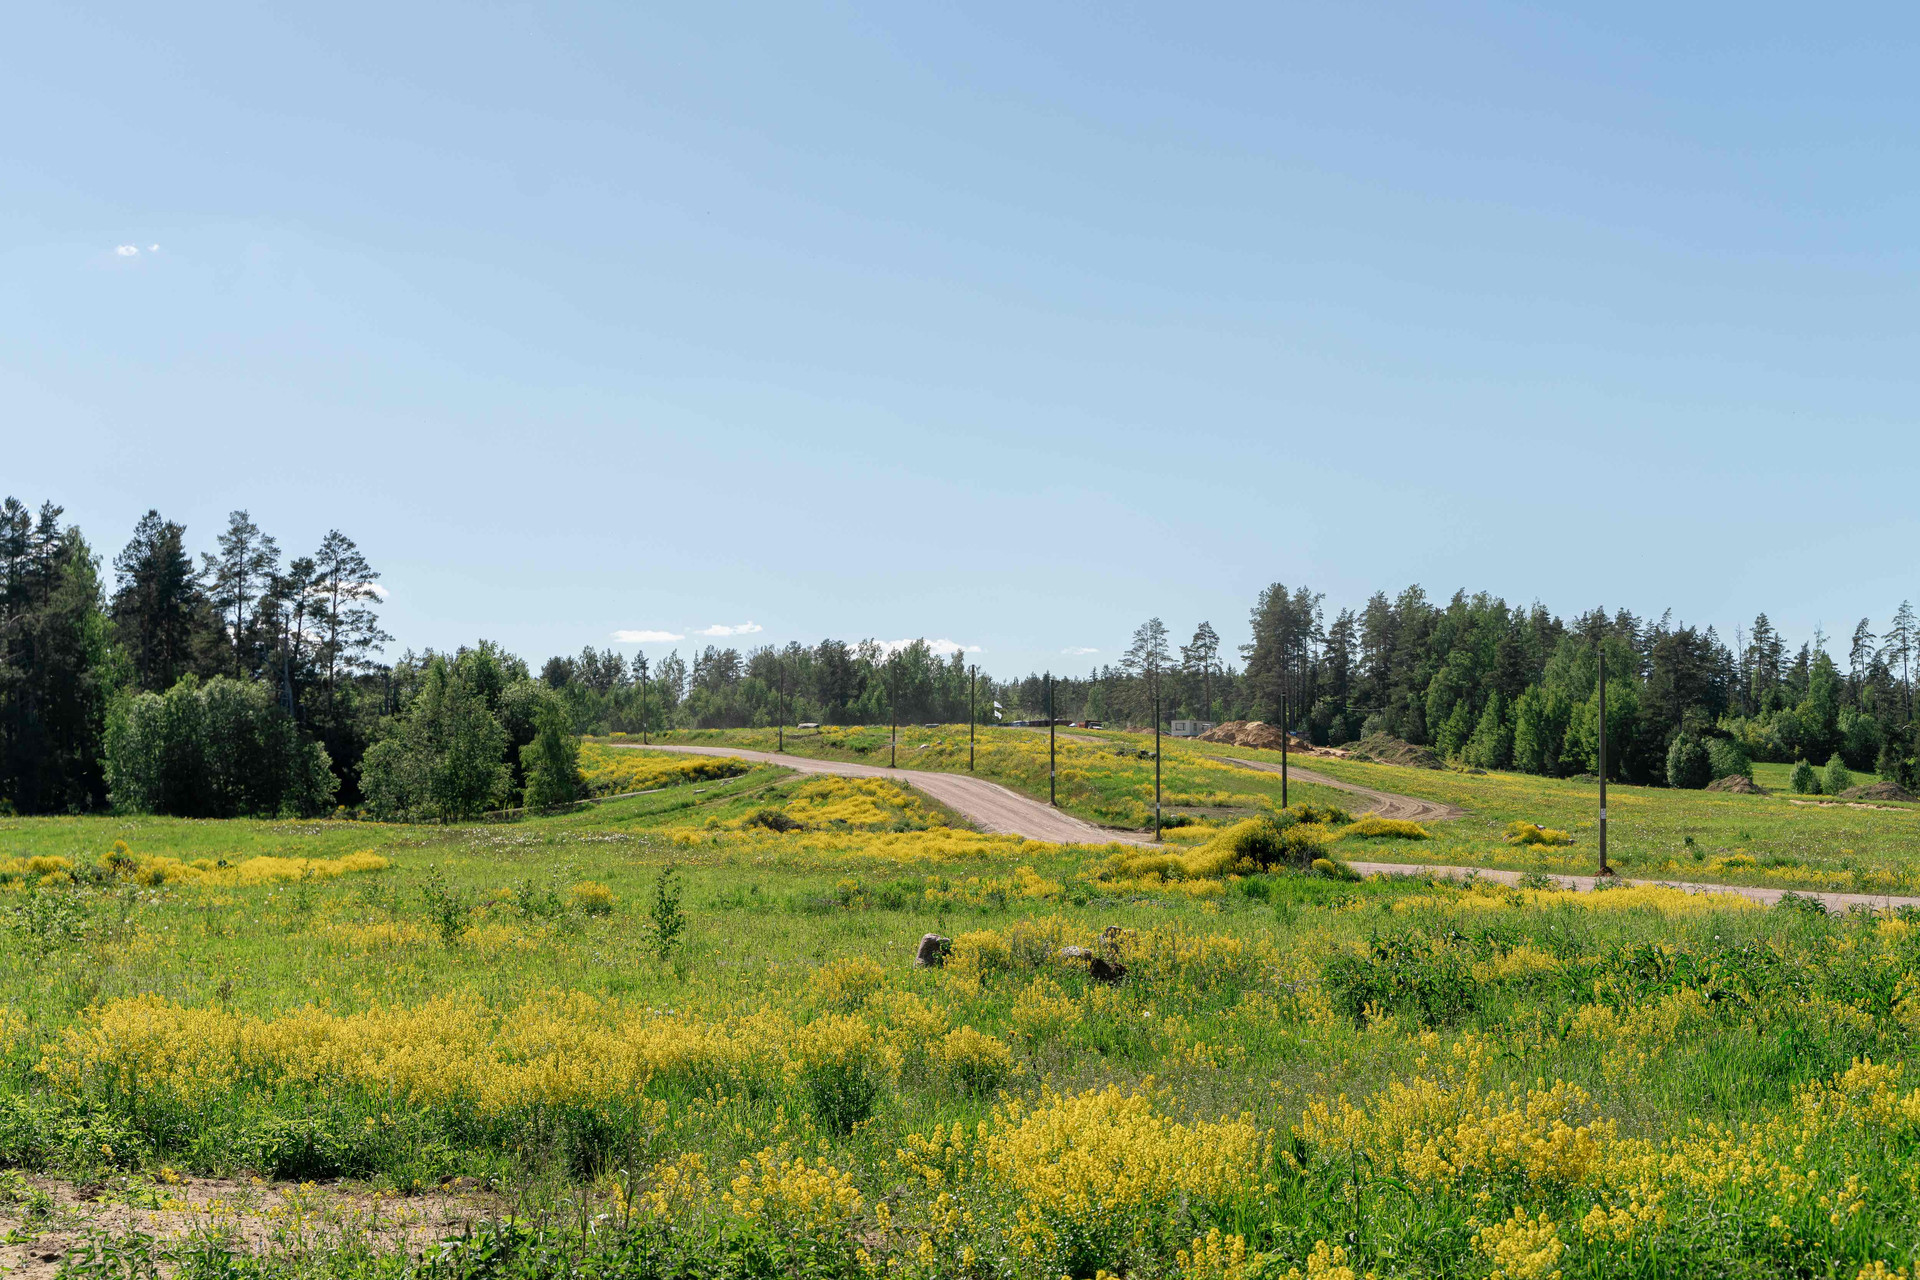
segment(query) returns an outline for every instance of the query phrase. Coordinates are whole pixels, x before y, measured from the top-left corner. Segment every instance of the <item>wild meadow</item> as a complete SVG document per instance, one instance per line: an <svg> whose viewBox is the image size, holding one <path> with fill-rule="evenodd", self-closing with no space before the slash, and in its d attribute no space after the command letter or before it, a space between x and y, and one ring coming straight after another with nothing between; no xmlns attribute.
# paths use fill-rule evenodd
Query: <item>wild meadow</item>
<svg viewBox="0 0 1920 1280"><path fill-rule="evenodd" d="M979 833L889 779L841 779L589 746L581 763L603 793L645 792L549 817L473 825L0 818L0 1159L32 1176L5 1183L21 1237L57 1237L73 1274L1180 1277L1910 1276L1920 1241L1920 1083L1908 1067L1920 1025L1920 920L1650 887L1587 894L1350 875L1342 864L1485 845L1525 857L1580 855L1579 796L1517 791L1501 776L1390 771L1397 789L1466 804L1470 832L1347 819L1336 791L1304 790L1279 814L1266 776L1167 755L1198 816L1162 846L1056 846ZM166 1211L197 1179L258 1179L411 1199L459 1194L466 1222L443 1243L411 1248L341 1228L286 1248L213 1211L172 1235ZM1609 793L1621 813L1662 832L1753 823L1754 838L1815 845L1839 830L1896 863L1905 812L1804 809L1758 797ZM1081 744L1076 803L1133 795L1150 762ZM1574 845L1513 850L1499 833L1519 818L1569 830ZM91 1203L29 1213L31 1197L52 1184L84 1188ZM941 965L913 963L927 933L950 940ZM1694 808L1741 800L1762 820ZM1376 786L1370 765L1337 771Z"/></svg>

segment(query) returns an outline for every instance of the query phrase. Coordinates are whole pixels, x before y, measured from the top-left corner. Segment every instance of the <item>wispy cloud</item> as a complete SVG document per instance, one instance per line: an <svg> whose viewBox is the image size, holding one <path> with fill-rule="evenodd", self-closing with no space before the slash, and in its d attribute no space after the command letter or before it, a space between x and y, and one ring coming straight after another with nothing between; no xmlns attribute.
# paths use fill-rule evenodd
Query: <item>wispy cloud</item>
<svg viewBox="0 0 1920 1280"><path fill-rule="evenodd" d="M1083 646L1070 646L1061 651L1064 655L1073 656L1086 656L1100 652L1098 648Z"/></svg>
<svg viewBox="0 0 1920 1280"><path fill-rule="evenodd" d="M927 648L936 656L949 657L957 653L980 653L984 651L979 645L964 645L945 638L926 640ZM914 639L898 639L900 640L875 641L884 656L890 656L914 643Z"/></svg>
<svg viewBox="0 0 1920 1280"><path fill-rule="evenodd" d="M685 635L662 630L648 629L623 629L613 632L613 640L624 643L662 643L683 640Z"/></svg>
<svg viewBox="0 0 1920 1280"><path fill-rule="evenodd" d="M739 625L716 624L696 632L698 635L717 638L760 633L763 629L759 624L749 621Z"/></svg>
<svg viewBox="0 0 1920 1280"><path fill-rule="evenodd" d="M138 245L128 244L123 244L116 247L115 251L116 255L124 257L132 257L137 256L140 252Z"/></svg>

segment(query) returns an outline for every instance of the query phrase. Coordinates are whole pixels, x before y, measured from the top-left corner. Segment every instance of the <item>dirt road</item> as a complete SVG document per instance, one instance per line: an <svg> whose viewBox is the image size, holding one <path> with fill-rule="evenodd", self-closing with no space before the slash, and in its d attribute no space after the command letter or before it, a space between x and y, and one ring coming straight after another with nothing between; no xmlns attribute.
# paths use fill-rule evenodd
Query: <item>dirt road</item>
<svg viewBox="0 0 1920 1280"><path fill-rule="evenodd" d="M1771 906L1791 891L1801 898L1818 900L1830 911L1843 913L1858 907L1877 911L1920 906L1920 898L1897 896L1799 890L1664 880L1633 880L1609 876L1608 887L1653 886L1672 888L1692 893L1710 892L1736 895ZM1448 865L1354 862L1347 864L1358 874L1406 875L1461 880L1474 879L1517 886L1525 872ZM1549 877L1562 889L1590 893L1602 880L1596 876L1557 875Z"/></svg>
<svg viewBox="0 0 1920 1280"><path fill-rule="evenodd" d="M723 747L630 744L632 749L729 757L790 768L798 772L858 777L891 777L909 783L974 822L982 830L1059 843L1150 843L1150 835L1098 827L993 783L966 775L885 767ZM1363 795L1376 802L1372 811L1382 816L1432 821L1461 817L1466 812L1454 806L1363 788L1308 770L1289 767L1289 776ZM1362 876L1375 874L1429 876L1460 880L1472 878L1517 885L1523 872L1449 865L1354 862L1348 865ZM1799 896L1820 901L1831 911L1843 912L1858 907L1883 910L1920 905L1920 898L1879 895L1801 891ZM1614 879L1610 885L1658 885L1687 891L1735 894L1767 905L1776 904L1787 890L1689 882ZM1580 892L1591 892L1599 881L1592 876L1555 876L1561 887ZM1277 772L1278 764L1211 756L1224 763Z"/></svg>
<svg viewBox="0 0 1920 1280"><path fill-rule="evenodd" d="M757 763L779 765L803 773L859 777L887 777L906 782L969 819L983 831L1059 843L1149 843L1149 835L1103 828L995 784L969 775L895 768L715 746L614 744L635 749L738 758Z"/></svg>
<svg viewBox="0 0 1920 1280"><path fill-rule="evenodd" d="M1372 802L1368 811L1384 818L1418 821L1443 821L1465 816L1466 811L1454 805L1386 792L1343 781L1291 763L1288 768L1289 777L1363 796ZM1281 770L1280 763L1231 757L1210 756L1206 758L1219 763L1278 774Z"/></svg>

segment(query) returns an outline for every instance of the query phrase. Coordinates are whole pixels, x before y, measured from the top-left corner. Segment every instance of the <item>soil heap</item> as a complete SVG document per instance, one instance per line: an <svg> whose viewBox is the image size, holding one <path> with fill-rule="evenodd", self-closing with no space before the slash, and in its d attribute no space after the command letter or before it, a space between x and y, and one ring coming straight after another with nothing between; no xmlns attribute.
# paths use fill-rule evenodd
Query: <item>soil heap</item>
<svg viewBox="0 0 1920 1280"><path fill-rule="evenodd" d="M1362 738L1348 750L1350 758L1388 764L1437 770L1443 767L1441 759L1430 748L1415 745L1389 735L1377 733Z"/></svg>
<svg viewBox="0 0 1920 1280"><path fill-rule="evenodd" d="M1878 782L1853 787L1841 792L1839 798L1845 800L1884 801L1914 801L1916 797L1896 782L1883 780Z"/></svg>
<svg viewBox="0 0 1920 1280"><path fill-rule="evenodd" d="M1711 782L1705 789L1718 792L1755 795L1771 794L1745 776L1738 774L1732 774Z"/></svg>
<svg viewBox="0 0 1920 1280"><path fill-rule="evenodd" d="M1343 758L1347 753L1333 748L1317 747L1295 736L1288 737L1277 727L1262 721L1242 721L1225 722L1200 735L1197 740L1255 749L1280 750L1284 739L1290 752Z"/></svg>

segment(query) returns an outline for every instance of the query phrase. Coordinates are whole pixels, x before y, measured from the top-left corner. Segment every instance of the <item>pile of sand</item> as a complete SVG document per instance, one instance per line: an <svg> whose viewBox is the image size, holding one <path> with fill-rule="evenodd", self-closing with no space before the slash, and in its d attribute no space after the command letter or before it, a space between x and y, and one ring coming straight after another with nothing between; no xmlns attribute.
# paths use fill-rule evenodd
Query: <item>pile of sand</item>
<svg viewBox="0 0 1920 1280"><path fill-rule="evenodd" d="M1880 781L1875 783L1852 787L1842 792L1839 798L1846 800L1877 801L1896 801L1911 802L1917 800L1915 796L1897 783L1890 781Z"/></svg>
<svg viewBox="0 0 1920 1280"><path fill-rule="evenodd" d="M1744 775L1732 774L1711 782L1705 789L1718 792L1754 795L1765 795L1769 793Z"/></svg>
<svg viewBox="0 0 1920 1280"><path fill-rule="evenodd" d="M1284 739L1290 752L1339 758L1344 758L1348 753L1334 748L1318 747L1296 736L1285 735L1281 729L1264 721L1241 721L1224 722L1200 735L1198 740L1247 748L1280 751Z"/></svg>
<svg viewBox="0 0 1920 1280"><path fill-rule="evenodd" d="M1349 749L1349 758L1416 768L1439 769L1444 766L1437 754L1427 747L1415 745L1389 735L1375 733L1362 738Z"/></svg>

